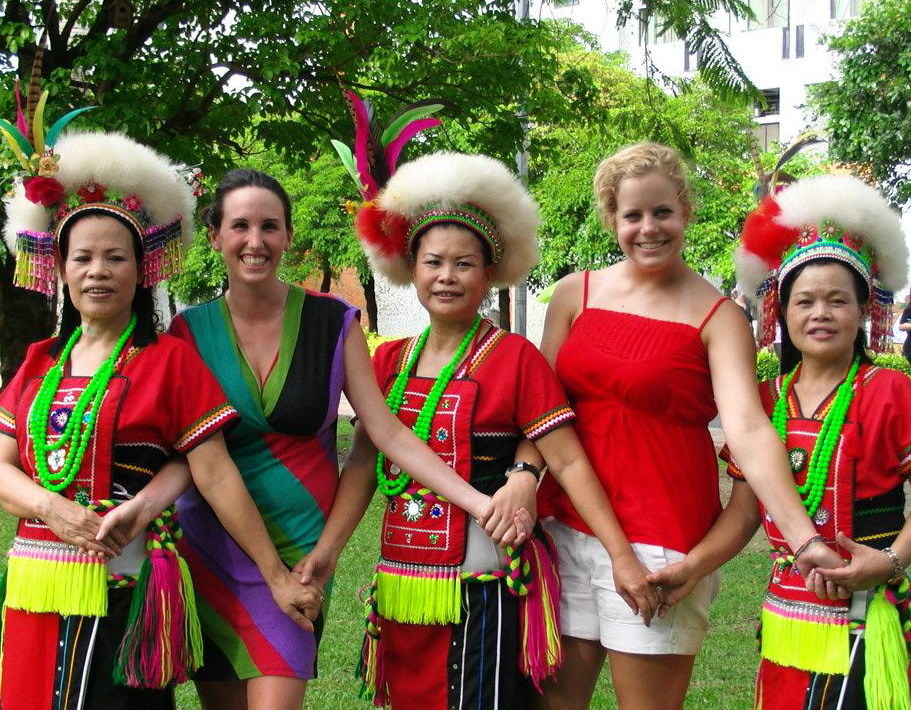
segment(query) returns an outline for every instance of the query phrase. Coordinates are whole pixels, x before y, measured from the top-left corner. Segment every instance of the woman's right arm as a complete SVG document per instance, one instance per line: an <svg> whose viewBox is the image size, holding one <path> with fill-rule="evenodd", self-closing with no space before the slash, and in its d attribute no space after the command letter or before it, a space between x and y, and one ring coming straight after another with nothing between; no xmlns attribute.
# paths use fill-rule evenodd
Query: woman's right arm
<svg viewBox="0 0 911 710"><path fill-rule="evenodd" d="M42 520L62 541L81 547L90 554L112 557L120 553L121 547L112 542L100 542L95 540L102 518L89 509L41 486L22 470L16 438L0 434L0 504L6 512L19 518L36 518Z"/></svg>
<svg viewBox="0 0 911 710"><path fill-rule="evenodd" d="M564 277L557 285L547 309L540 350L552 367L555 366L557 355L569 333L575 318L578 314L579 306L582 300L582 281L585 275L577 272Z"/></svg>
<svg viewBox="0 0 911 710"><path fill-rule="evenodd" d="M386 453L387 457L423 485L433 490L476 518L480 517L490 503L490 498L478 491L446 465L391 412L377 385L370 360L364 335L359 327L351 327L345 340L344 355L346 383L345 392L361 423L375 446Z"/></svg>
<svg viewBox="0 0 911 710"><path fill-rule="evenodd" d="M356 423L351 449L342 470L338 489L326 523L314 548L295 566L294 571L301 575L301 582L305 584L314 581L325 586L332 577L340 554L358 525L369 505L376 488L375 473L376 449L361 424Z"/></svg>
<svg viewBox="0 0 911 710"><path fill-rule="evenodd" d="M302 586L281 559L267 531L261 515L250 495L237 468L226 449L223 434L219 431L186 453L194 483L215 513L226 530L255 563L269 587L275 601L283 611L302 627L312 630L311 620L318 614L322 601L322 590L314 587Z"/></svg>

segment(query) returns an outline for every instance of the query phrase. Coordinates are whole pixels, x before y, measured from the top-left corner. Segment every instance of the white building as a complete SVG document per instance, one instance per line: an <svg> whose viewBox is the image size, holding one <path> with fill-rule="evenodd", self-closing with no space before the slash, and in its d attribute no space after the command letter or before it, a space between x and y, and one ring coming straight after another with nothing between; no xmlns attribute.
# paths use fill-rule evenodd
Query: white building
<svg viewBox="0 0 911 710"><path fill-rule="evenodd" d="M748 0L757 18L756 22L735 19L727 12L719 12L711 19L747 75L766 97L766 107L756 107L757 137L762 148L776 142L787 144L811 125L804 109L808 86L834 78L833 60L820 40L824 34L838 34L843 20L857 15L859 0ZM622 50L631 56L631 70L644 75L646 68L646 51L659 71L671 77L692 77L698 69L699 57L690 52L686 43L671 31L659 36L657 32L661 22L650 22L646 28L633 21L619 31L616 26L616 6L609 0L549 0L536 6L532 15L541 18L567 18L577 22L598 37L603 51Z"/></svg>

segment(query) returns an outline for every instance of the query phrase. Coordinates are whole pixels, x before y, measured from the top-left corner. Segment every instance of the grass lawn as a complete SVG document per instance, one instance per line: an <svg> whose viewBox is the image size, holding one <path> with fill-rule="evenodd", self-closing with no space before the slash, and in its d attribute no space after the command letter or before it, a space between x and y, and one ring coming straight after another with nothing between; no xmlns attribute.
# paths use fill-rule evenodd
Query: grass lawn
<svg viewBox="0 0 911 710"><path fill-rule="evenodd" d="M686 708L714 708L726 710L751 707L753 680L758 657L755 651L755 625L768 568L768 557L762 552L765 546L755 541L724 568L721 591L711 610L711 630L698 658L686 703ZM340 560L330 607L319 656L319 678L311 683L308 692L308 707L317 710L354 710L371 706L357 697L358 682L353 678L353 668L359 651L363 629L363 611L356 592L370 580L378 550L379 528L383 506L382 500L377 496ZM608 674L606 670L601 676L592 707L600 709L616 708ZM178 689L178 710L197 710L200 706L192 684L186 684ZM13 518L0 513L0 547L5 550L13 533ZM339 434L340 453L343 457L350 443L351 427L340 421Z"/></svg>

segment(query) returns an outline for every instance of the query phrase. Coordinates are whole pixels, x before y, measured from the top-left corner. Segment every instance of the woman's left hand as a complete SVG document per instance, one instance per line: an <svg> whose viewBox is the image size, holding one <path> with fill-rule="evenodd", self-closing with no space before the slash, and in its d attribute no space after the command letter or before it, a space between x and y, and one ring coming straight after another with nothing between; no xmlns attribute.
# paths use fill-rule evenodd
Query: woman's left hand
<svg viewBox="0 0 911 710"><path fill-rule="evenodd" d="M536 499L537 483L535 475L525 472L518 472L508 478L505 484L494 493L488 506L478 520L488 535L500 546L510 545L515 546L522 543L530 532L536 517ZM519 513L523 509L526 513L520 517Z"/></svg>
<svg viewBox="0 0 911 710"><path fill-rule="evenodd" d="M125 547L142 532L148 522L143 512L143 505L135 498L118 505L103 516L97 533L95 537L96 541L109 544L121 549Z"/></svg>
<svg viewBox="0 0 911 710"><path fill-rule="evenodd" d="M850 561L844 566L833 568L818 567L808 576L808 581L815 575L821 579L813 579L818 594L825 583L839 586L845 590L855 591L869 589L888 580L893 575L893 566L888 556L880 550L856 542L839 531L837 539L838 544L851 555Z"/></svg>
<svg viewBox="0 0 911 710"><path fill-rule="evenodd" d="M672 606L680 601L690 594L697 584L703 579L703 575L693 569L687 557L681 560L649 573L646 577L647 581L656 587L661 599L661 603L656 614L660 618L664 618Z"/></svg>

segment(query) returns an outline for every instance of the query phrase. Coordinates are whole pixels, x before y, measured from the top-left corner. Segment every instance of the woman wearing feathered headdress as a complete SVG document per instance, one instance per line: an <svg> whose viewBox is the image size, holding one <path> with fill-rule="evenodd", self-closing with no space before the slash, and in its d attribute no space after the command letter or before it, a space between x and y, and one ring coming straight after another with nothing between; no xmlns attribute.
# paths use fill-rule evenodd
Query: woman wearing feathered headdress
<svg viewBox="0 0 911 710"><path fill-rule="evenodd" d="M27 172L6 199L5 237L16 258L16 283L52 295L62 280L62 319L58 336L31 345L20 369L0 395L0 506L20 519L10 553L3 613L0 706L27 710L172 708L174 687L202 662L193 586L175 546L179 533L172 503L187 482L179 470L162 473L172 455L185 455L199 489L212 501L219 517L271 582L275 598L299 623L310 626L303 612L316 616L321 590L301 587L280 559L225 448L222 432L238 418L198 355L180 339L157 333L152 288L178 268L182 236L192 235L193 189L166 158L118 133L80 133L58 136L59 123L45 136L39 110L30 143L23 125L0 124Z"/></svg>
<svg viewBox="0 0 911 710"><path fill-rule="evenodd" d="M788 452L795 484L819 533L814 536L846 559L845 566L811 572L806 589L793 564L802 551L788 544L772 516L761 516L775 560L761 614L761 657L754 705L764 710L869 708L897 710L911 708L908 678L909 585L905 568L911 560L911 525L906 518L903 486L911 470L911 418L906 411L911 398L911 381L903 373L873 367L867 353L865 321L869 316L872 348L883 350L891 324L891 295L907 281L908 253L898 216L875 189L853 177L842 175L802 179L769 197L747 218L736 257L738 281L763 301L761 333L772 334L776 320L782 332L781 375L760 385L761 400ZM728 468L735 478L743 477L735 461Z"/></svg>

